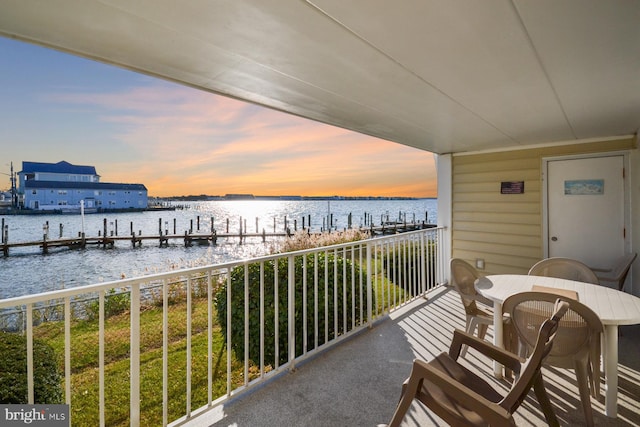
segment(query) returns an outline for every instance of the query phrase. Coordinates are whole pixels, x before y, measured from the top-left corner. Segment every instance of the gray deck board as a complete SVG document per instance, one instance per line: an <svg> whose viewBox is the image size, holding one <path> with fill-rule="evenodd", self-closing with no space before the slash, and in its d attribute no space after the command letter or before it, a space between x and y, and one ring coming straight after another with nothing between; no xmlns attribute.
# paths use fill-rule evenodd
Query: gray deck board
<svg viewBox="0 0 640 427"><path fill-rule="evenodd" d="M306 361L294 373L285 373L259 387L189 421L188 427L257 426L375 426L389 421L398 399L402 383L408 375L414 358L429 359L448 348L454 328L464 328L464 315L458 295L447 287L441 287L431 292L426 300L415 301L369 329ZM595 425L600 426L640 426L640 326L621 327L619 373L619 414L617 420L604 416L604 396L598 401L592 399ZM544 373L548 391L561 426L584 425L574 371L546 367ZM545 426L545 422L532 390L527 399L516 413L517 424L523 426ZM465 359L469 366L494 383L496 388L507 388L508 384L493 377L490 362L471 349ZM446 425L416 403L405 420L408 426L433 426Z"/></svg>

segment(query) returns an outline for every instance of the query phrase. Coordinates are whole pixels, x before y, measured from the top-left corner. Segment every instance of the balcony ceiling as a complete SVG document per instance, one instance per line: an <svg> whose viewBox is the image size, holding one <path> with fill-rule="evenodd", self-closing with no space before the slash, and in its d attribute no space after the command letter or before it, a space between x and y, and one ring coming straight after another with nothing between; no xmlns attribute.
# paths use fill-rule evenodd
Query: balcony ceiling
<svg viewBox="0 0 640 427"><path fill-rule="evenodd" d="M484 1L440 0L188 0L0 0L0 34L42 45L348 129L437 153L459 152L560 141L635 134L640 126L640 3L636 0L494 0Z"/></svg>

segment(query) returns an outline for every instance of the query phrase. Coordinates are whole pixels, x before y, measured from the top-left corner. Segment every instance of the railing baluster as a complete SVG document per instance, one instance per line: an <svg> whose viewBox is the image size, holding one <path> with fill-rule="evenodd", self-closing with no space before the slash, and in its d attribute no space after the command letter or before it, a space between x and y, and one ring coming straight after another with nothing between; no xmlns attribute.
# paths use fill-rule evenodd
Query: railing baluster
<svg viewBox="0 0 640 427"><path fill-rule="evenodd" d="M106 422L105 407L105 340L104 342L105 334L105 291L101 290L99 293L99 325L98 329L99 339L99 392L100 414L100 426L104 427ZM70 364L70 354L69 356L69 366ZM69 332L69 341L70 339L70 330Z"/></svg>
<svg viewBox="0 0 640 427"><path fill-rule="evenodd" d="M130 339L130 426L140 426L140 332L140 283L131 285L131 307L130 320L131 324Z"/></svg>
<svg viewBox="0 0 640 427"><path fill-rule="evenodd" d="M259 320L260 328L260 377L263 378L265 373L264 357L265 349L265 295L264 284L265 286L264 277L264 260L260 264L260 316Z"/></svg>
<svg viewBox="0 0 640 427"><path fill-rule="evenodd" d="M356 303L355 274L355 246L352 246L351 249L351 307L352 321L351 330L355 329L356 323Z"/></svg>
<svg viewBox="0 0 640 427"><path fill-rule="evenodd" d="M318 254L316 251L314 254L314 349L318 348L319 319L318 306Z"/></svg>
<svg viewBox="0 0 640 427"><path fill-rule="evenodd" d="M325 314L324 319L324 323L325 337L324 342L325 344L329 341L328 332L329 325L328 308L329 304L328 303L328 291L329 283L328 264L328 260L329 256L328 251L324 250L324 278L325 278L324 282L325 287L324 288L324 310Z"/></svg>
<svg viewBox="0 0 640 427"><path fill-rule="evenodd" d="M277 258L274 262L274 321L275 350L275 361L274 363L276 370L279 366L279 297L278 262Z"/></svg>
<svg viewBox="0 0 640 427"><path fill-rule="evenodd" d="M334 311L333 315L334 319L334 328L333 337L335 340L338 336L338 317L339 319L338 312L338 265L337 261L338 253L337 247L333 252L333 295L334 299L333 304Z"/></svg>
<svg viewBox="0 0 640 427"><path fill-rule="evenodd" d="M306 354L308 346L308 335L307 318L308 314L307 299L307 269L308 271L307 262L307 255L302 255L302 268L303 266L302 289L303 292L302 297L303 319L303 347L302 354Z"/></svg>
<svg viewBox="0 0 640 427"><path fill-rule="evenodd" d="M213 399L213 339L213 298L212 275L211 269L206 272L207 290L207 406L210 407Z"/></svg>
<svg viewBox="0 0 640 427"><path fill-rule="evenodd" d="M162 389L163 399L163 426L168 425L168 388L169 384L168 373L168 353L169 331L169 320L168 316L169 306L168 296L169 298L168 289L169 285L166 279L162 281L162 305L163 309L162 318L163 318L162 325L163 332L162 353L163 385Z"/></svg>
<svg viewBox="0 0 640 427"><path fill-rule="evenodd" d="M346 334L348 329L347 320L347 315L348 311L347 300L347 259L346 246L342 250L342 260L343 258L342 267L342 293L343 325L343 334Z"/></svg>
<svg viewBox="0 0 640 427"><path fill-rule="evenodd" d="M290 364L289 370L293 371L295 368L296 348L295 325L295 257L291 255L287 257L288 267L288 282L287 284L288 294L287 298L288 318L287 324L288 328L288 360Z"/></svg>
<svg viewBox="0 0 640 427"><path fill-rule="evenodd" d="M192 380L192 284L191 286L192 278L189 274L186 283L186 306L187 314L186 319L187 323L186 338L186 414L187 418L191 418L191 400L192 392L191 388Z"/></svg>
<svg viewBox="0 0 640 427"><path fill-rule="evenodd" d="M373 325L373 315L372 317L373 309L373 295L372 297L374 283L377 283L377 278L375 282L373 277L377 277L377 273L372 274L373 267L372 269L373 252L377 253L376 245L374 242L373 244L369 242L364 246L366 249L366 262L367 276L366 280L367 316L367 324L370 329Z"/></svg>
<svg viewBox="0 0 640 427"><path fill-rule="evenodd" d="M249 285L250 287L249 278L249 264L245 262L244 267L244 335L244 370L243 374L244 378L244 384L245 386L248 382L249 349Z"/></svg>
<svg viewBox="0 0 640 427"><path fill-rule="evenodd" d="M34 404L34 377L33 354L33 302L26 305L26 327L27 349L27 377L28 399L28 404Z"/></svg>
<svg viewBox="0 0 640 427"><path fill-rule="evenodd" d="M71 402L71 321L70 298L68 295L64 300L64 316L65 326L64 324L65 336L64 355L65 363L65 403L70 406ZM104 390L102 382L100 385L100 391ZM104 400L100 400L100 404L104 404ZM104 412L101 407L101 416Z"/></svg>
<svg viewBox="0 0 640 427"><path fill-rule="evenodd" d="M226 273L227 277L227 307L227 311L226 313L227 317L226 321L227 339L226 349L227 355L227 396L230 397L232 390L232 372L231 368L232 364L232 356L231 358L232 350L232 293L231 268L229 268Z"/></svg>

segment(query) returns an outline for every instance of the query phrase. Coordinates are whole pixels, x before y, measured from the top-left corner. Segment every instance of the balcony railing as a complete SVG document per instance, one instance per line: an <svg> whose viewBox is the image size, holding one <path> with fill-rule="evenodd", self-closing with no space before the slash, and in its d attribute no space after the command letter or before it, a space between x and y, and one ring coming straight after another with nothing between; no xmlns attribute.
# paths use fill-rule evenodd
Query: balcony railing
<svg viewBox="0 0 640 427"><path fill-rule="evenodd" d="M63 372L64 401L70 405L73 425L177 425L249 389L282 371L295 369L298 362L371 325L377 319L419 297L445 280L447 257L442 252L443 229L434 228L344 244L128 279L0 301L3 328L26 335L28 403L37 403L34 372L34 340L58 341L59 363ZM79 360L74 348L86 350L90 360ZM125 376L117 375L113 366L125 363ZM121 322L127 322L125 346L122 341Z"/></svg>

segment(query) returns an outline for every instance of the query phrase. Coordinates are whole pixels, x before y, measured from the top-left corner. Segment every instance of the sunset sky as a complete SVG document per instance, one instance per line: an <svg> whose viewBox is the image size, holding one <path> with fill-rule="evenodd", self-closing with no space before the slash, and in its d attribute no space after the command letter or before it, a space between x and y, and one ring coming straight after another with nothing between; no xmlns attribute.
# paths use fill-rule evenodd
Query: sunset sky
<svg viewBox="0 0 640 427"><path fill-rule="evenodd" d="M61 159L74 164L95 166L103 182L144 183L152 196L203 194L251 193L257 195L319 195L436 197L436 175L433 155L427 152L285 114L47 49L0 37L0 174L0 189L9 188L10 161L19 172L23 161L58 163Z"/></svg>

